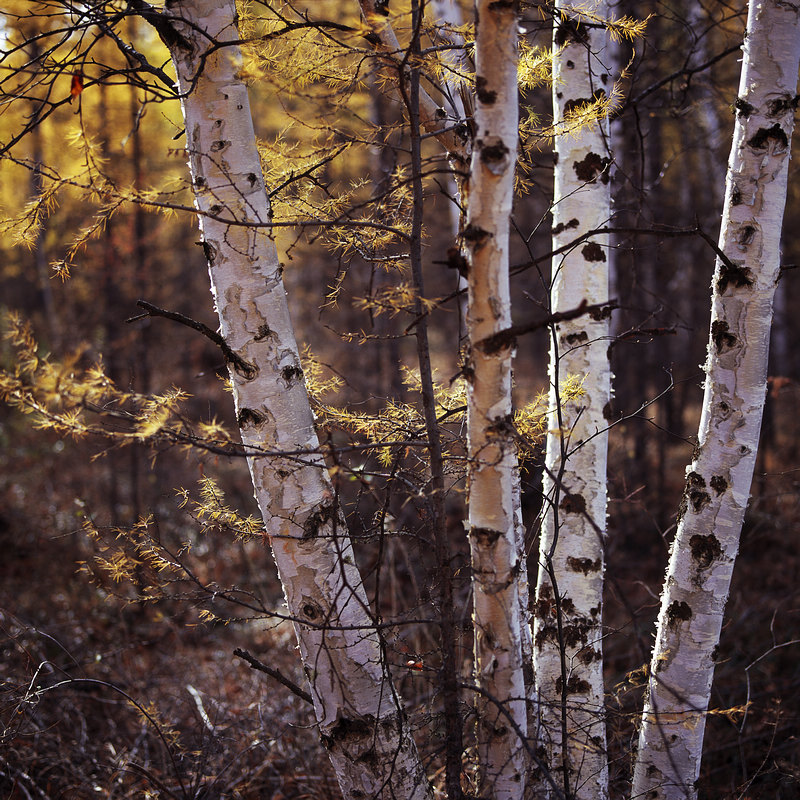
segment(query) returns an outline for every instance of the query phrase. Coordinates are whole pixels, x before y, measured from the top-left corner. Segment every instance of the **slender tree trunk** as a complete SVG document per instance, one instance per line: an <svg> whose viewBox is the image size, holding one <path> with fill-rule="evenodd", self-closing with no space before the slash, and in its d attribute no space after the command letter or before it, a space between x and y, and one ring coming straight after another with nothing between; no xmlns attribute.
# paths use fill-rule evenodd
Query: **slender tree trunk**
<svg viewBox="0 0 800 800"><path fill-rule="evenodd" d="M423 407L427 433L431 479L426 502L438 568L441 664L440 680L445 734L445 784L449 800L462 800L461 781L463 745L463 721L460 709L459 685L460 681L453 590L453 571L445 511L444 463L434 389L430 346L428 336L428 317L421 302L425 296L422 265L423 193L420 116L420 71L412 66L407 95L407 107L410 125L413 213L410 247L410 264L416 293L415 314L418 320L415 330ZM415 32L410 49L412 58L418 59L420 54L419 23L422 16L417 0L412 0L412 27Z"/></svg>
<svg viewBox="0 0 800 800"><path fill-rule="evenodd" d="M237 46L216 44L237 40L234 0L168 0L164 16L140 2L133 3L156 27L172 53L180 88L195 201L223 338L247 365L230 368L242 441L247 447L308 452L303 458L249 458L248 463L295 627L321 733L345 798L429 798L431 793L402 709L391 684L343 518L324 467L305 387L275 246L269 235L270 209L259 162L246 88L238 75L242 58Z"/></svg>
<svg viewBox="0 0 800 800"><path fill-rule="evenodd" d="M493 348L480 343L511 324L509 278L509 220L511 212L518 131L517 70L517 4L482 1L476 5L476 136L471 165L468 225L463 233L469 253L469 302L467 319L470 347L468 370L469 536L472 554L476 680L478 687L478 743L482 798L520 798L525 790L523 735L527 729L522 657L522 618L519 605L519 582L524 566L517 538L514 487L519 478L511 418L511 378L512 342Z"/></svg>
<svg viewBox="0 0 800 800"><path fill-rule="evenodd" d="M797 6L771 0L750 4L733 143L729 162L720 246L726 257L717 261L712 288L712 313L703 408L695 456L690 466L662 598L634 774L633 798L696 798L705 723L722 620L753 474L766 391L769 338L775 289L779 276L779 245L785 200L800 54L800 31Z"/></svg>
<svg viewBox="0 0 800 800"><path fill-rule="evenodd" d="M541 714L540 747L566 796L596 800L607 796L608 782L602 663L602 597L606 511L607 422L603 414L610 400L609 319L586 316L554 326L550 355L551 409L546 455L545 493L534 623L534 671ZM607 31L600 25L581 23L566 3L557 2L554 36L553 98L557 134L553 221L553 247L559 248L590 229L607 225L610 215L608 121L577 122L569 114L611 91L613 82L605 62L609 57ZM608 300L608 237L596 237L553 261L552 312L576 307L582 300L594 305ZM560 396L565 379L574 376L582 381L583 395L565 404ZM588 10L602 18L607 13L605 2L594 2ZM549 796L549 788L542 783L542 796Z"/></svg>
<svg viewBox="0 0 800 800"><path fill-rule="evenodd" d="M446 106L450 123L465 125L468 114L464 102L464 84L458 80L458 75L465 75L471 72L465 50L444 50L440 57L444 72L444 94L447 101ZM431 0L428 4L434 25L439 26L438 42L450 44L458 48L465 48L464 38L459 34L446 31L446 27L457 27L463 24L462 14L456 0ZM461 188L454 171L442 176L446 193L452 200L448 202L452 234L455 242L463 226L463 222L466 215ZM459 335L461 340L465 340L467 335L466 328L468 286L467 278L459 273L457 278L458 288L462 293L459 302Z"/></svg>

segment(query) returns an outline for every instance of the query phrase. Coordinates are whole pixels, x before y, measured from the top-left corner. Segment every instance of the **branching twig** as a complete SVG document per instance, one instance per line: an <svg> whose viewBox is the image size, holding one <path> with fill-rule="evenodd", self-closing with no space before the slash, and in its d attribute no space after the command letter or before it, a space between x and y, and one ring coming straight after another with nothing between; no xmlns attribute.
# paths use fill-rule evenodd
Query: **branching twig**
<svg viewBox="0 0 800 800"><path fill-rule="evenodd" d="M221 349L226 360L234 365L237 371L247 377L253 377L256 368L232 350L221 335L203 323L179 313L165 310L140 299L136 304L148 313L129 318L125 322L130 323L149 316L160 316L180 323L200 332L212 341Z"/></svg>
<svg viewBox="0 0 800 800"><path fill-rule="evenodd" d="M575 319L585 314L596 315L605 315L618 306L615 301L611 301L589 305L585 299L575 308L562 312L554 313L540 320L511 326L476 342L473 346L485 353L490 354L506 346L513 346L516 337L541 329L560 322Z"/></svg>
<svg viewBox="0 0 800 800"><path fill-rule="evenodd" d="M285 676L277 669L270 667L254 657L248 652L239 648L233 650L233 654L247 662L252 669L266 673L286 687L294 694L313 706L313 699L311 695L295 683Z"/></svg>

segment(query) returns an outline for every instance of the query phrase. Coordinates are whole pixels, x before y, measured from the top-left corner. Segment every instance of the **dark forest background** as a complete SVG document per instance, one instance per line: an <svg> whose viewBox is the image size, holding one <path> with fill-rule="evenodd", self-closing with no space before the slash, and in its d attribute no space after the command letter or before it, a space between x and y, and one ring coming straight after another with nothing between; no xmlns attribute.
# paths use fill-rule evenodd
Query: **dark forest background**
<svg viewBox="0 0 800 800"><path fill-rule="evenodd" d="M244 517L257 513L244 460L193 449L121 445L110 438L73 439L38 427L17 410L0 405L0 789L5 798L165 797L324 798L338 793L304 701L232 653L240 647L301 684L293 631L270 615L281 607L281 588L260 535L244 535L234 514L209 520L200 503L206 477L217 482L220 504ZM616 300L610 349L616 379L609 461L609 520L605 647L614 796L625 792L635 722L668 551L699 417L714 253L705 238L718 236L745 18L743 3L640 2L623 11L648 20L645 38L615 46L628 71L613 118ZM122 204L73 257L69 280L54 279L52 268L118 187L176 186L185 178L177 101L142 104L143 90L109 78L89 60L82 94L40 122L0 162L0 214L11 219L42 194L45 179L6 157L68 169L74 130L84 130L106 183L93 203L67 187L47 209L44 224L27 247L0 240L0 305L29 321L40 351L62 359L81 347L80 365L101 359L117 387L158 396L176 385L191 394L181 410L186 419L235 424L222 355L206 337L164 318L136 318L139 299L217 327L195 221L190 213L162 214L135 203ZM800 317L793 312L800 300L800 183L795 162L790 177L765 420L759 459L719 652L706 744L701 786L703 798L796 797L800 795L800 584L799 493ZM415 363L406 314L376 316L359 304L387 275L356 250L335 249L314 226L277 234L298 338L341 383L327 401L347 408L378 409L388 398L414 402L400 366ZM268 152L303 150L334 114L346 115L342 143L365 117L384 134L385 146L352 148L314 173L315 182L334 193L356 181L375 186L405 159L401 107L374 79L342 102L321 81L296 96L284 94L283 76L252 82L256 129ZM424 605L432 575L419 511L409 499L395 501L398 534L379 546L369 528L380 488L357 476L360 463L344 455L351 476L337 484L353 529L364 538L359 553L368 577L379 550L388 567L376 605L386 617L398 615L411 596ZM553 160L547 140L529 141L520 160L527 187L514 209L514 316L518 323L546 316ZM390 656L435 773L439 741L431 636L420 626L395 639ZM430 297L446 297L457 289L457 271L448 268L450 202L431 182L426 213L426 283ZM148 603L141 597L156 571L143 561L132 581L98 568L124 552L135 561L147 517L147 536L186 569L161 572L162 592ZM431 343L439 379L445 382L459 370L459 311L456 298L431 312ZM547 387L547 330L519 339L515 395L521 405ZM523 504L531 547L535 548L541 470L537 457L526 460ZM463 527L463 485L455 481L448 503L453 546L468 564ZM55 16L15 20L10 2L3 47L57 22ZM18 105L0 114L0 142L7 145L34 112ZM312 6L313 15L357 23L355 3L326 1ZM550 24L533 7L524 10L527 41L547 46ZM547 86L524 94L524 105L546 122L550 100ZM159 44L141 20L130 19L127 32L156 54ZM0 343L2 367L12 369L16 351ZM286 65L292 53L277 50L274 59ZM69 92L69 73L59 76L62 94ZM227 601L234 593L249 609Z"/></svg>

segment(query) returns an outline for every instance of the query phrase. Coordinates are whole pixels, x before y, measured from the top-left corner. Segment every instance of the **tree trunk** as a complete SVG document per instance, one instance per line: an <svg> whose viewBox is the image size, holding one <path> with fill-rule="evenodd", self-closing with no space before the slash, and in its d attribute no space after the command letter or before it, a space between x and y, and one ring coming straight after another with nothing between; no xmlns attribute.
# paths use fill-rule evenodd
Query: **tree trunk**
<svg viewBox="0 0 800 800"><path fill-rule="evenodd" d="M463 23L462 14L456 0L431 0L426 7L430 9L433 24L438 27L439 35L436 41L455 46L458 50L444 50L440 56L443 72L444 96L446 100L445 109L450 124L466 125L471 112L466 111L464 101L464 84L457 76L470 74L471 70L465 51L466 45L462 35L446 30L451 27L460 27ZM449 205L448 207L454 243L461 230L465 212L461 188L454 172L449 172L442 177ZM459 300L459 337L463 342L467 335L466 327L468 284L467 279L458 272L457 287L461 294Z"/></svg>
<svg viewBox="0 0 800 800"><path fill-rule="evenodd" d="M472 554L476 680L478 687L478 746L482 798L521 798L524 790L524 749L520 738L527 730L519 590L525 562L517 540L514 487L519 478L511 418L511 366L513 341L491 346L485 340L511 325L509 277L509 220L511 212L518 131L517 72L517 10L515 4L482 1L477 4L476 43L476 137L472 156L467 229L463 232L469 255L469 299L467 319L470 347L468 368L469 536Z"/></svg>
<svg viewBox="0 0 800 800"><path fill-rule="evenodd" d="M686 485L662 597L633 781L633 798L696 798L705 723L722 620L753 473L765 400L770 327L775 289L779 276L779 244L785 200L800 51L797 7L784 3L767 0L750 5L733 143L729 164L720 246L726 257L717 260L712 289L712 313L703 408L695 456L687 471Z"/></svg>
<svg viewBox="0 0 800 800"><path fill-rule="evenodd" d="M534 669L541 719L539 746L565 796L595 800L608 796L608 781L602 664L602 598L606 512L607 422L603 415L610 400L609 320L604 315L583 317L554 326L550 359L550 416L544 487L545 493L534 620ZM553 248L559 248L591 229L609 224L610 211L608 121L575 119L575 110L604 98L614 85L605 62L609 57L607 31L600 25L582 23L567 11L572 7L556 2L553 68L553 97L556 132L556 156L553 219ZM551 310L557 312L577 307L581 302L602 303L608 300L608 237L597 236L553 260ZM565 404L560 394L567 377L581 379L583 395ZM605 2L595 2L589 10L600 18L608 13ZM541 796L549 796L549 787L542 781Z"/></svg>
<svg viewBox="0 0 800 800"><path fill-rule="evenodd" d="M195 199L222 336L244 363L230 369L242 442L249 448L303 453L297 457L247 459L295 628L321 734L345 798L430 798L430 790L398 698L393 691L343 517L320 455L275 247L270 235L270 209L259 162L246 88L238 75L242 55L233 42L238 38L234 0L168 0L164 16L149 9L145 12L171 51L180 88Z"/></svg>

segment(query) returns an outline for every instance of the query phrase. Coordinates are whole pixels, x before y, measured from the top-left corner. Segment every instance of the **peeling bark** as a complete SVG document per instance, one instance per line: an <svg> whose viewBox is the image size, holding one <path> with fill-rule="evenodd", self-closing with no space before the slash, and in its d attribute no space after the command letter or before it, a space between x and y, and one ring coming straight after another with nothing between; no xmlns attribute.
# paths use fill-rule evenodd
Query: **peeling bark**
<svg viewBox="0 0 800 800"><path fill-rule="evenodd" d="M259 162L246 87L240 79L241 51L232 42L238 39L234 0L167 0L165 13L158 15L158 31L171 51L178 77L196 205L222 337L242 361L230 368L243 444L271 450L308 451L304 459L248 459L252 479L296 630L320 731L345 798L430 798L430 790L402 709L391 684L343 518L320 454L274 242L270 239L270 209Z"/></svg>
<svg viewBox="0 0 800 800"><path fill-rule="evenodd" d="M611 398L611 376L608 358L609 318L604 314L560 322L553 331L550 359L550 419L546 450L545 494L534 618L534 670L540 713L540 746L554 778L568 797L590 800L608 796L602 654L602 598L606 512L607 421L602 415ZM607 31L570 15L571 5L557 1L554 36L553 93L556 157L553 217L553 249L559 249L587 231L607 225L610 217L610 158L607 120L584 123L577 129L568 112L612 91L612 79L604 62L610 58ZM596 304L608 301L608 236L598 236L553 261L551 312L556 313L585 303ZM582 379L583 395L567 404L562 401L559 389L570 375ZM606 2L593 2L587 10L603 18L607 13ZM542 798L553 794L542 776L539 787Z"/></svg>
<svg viewBox="0 0 800 800"><path fill-rule="evenodd" d="M687 471L687 482L663 592L634 774L632 796L659 800L696 799L703 739L718 641L754 469L766 392L769 340L775 290L779 275L779 245L786 192L800 53L800 32L797 4L766 0L750 5L733 143L729 163L720 247L735 268L717 262L712 289L712 317L707 359L704 403L695 456Z"/></svg>
<svg viewBox="0 0 800 800"><path fill-rule="evenodd" d="M518 541L518 518L514 487L519 478L511 415L511 344L490 351L472 347L470 353L468 414L469 482L469 523L473 578L476 681L481 693L478 698L478 749L481 797L510 800L524 796L525 760L520 734L526 735L527 719L522 658L522 613L519 602L524 562ZM517 84L517 4L482 1L476 5L476 82L479 87L475 115L476 135L471 165L468 222L463 236L469 257L469 291L467 327L471 344L510 327L509 252L509 220L512 206L518 123Z"/></svg>

